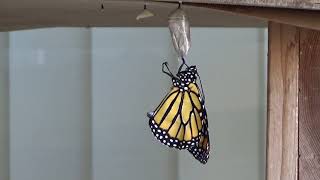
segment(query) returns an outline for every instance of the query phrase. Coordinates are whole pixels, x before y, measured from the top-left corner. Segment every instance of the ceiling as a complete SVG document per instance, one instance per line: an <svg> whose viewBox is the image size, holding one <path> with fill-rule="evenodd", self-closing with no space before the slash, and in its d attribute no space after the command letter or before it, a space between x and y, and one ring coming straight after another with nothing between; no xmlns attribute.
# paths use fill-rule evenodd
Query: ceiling
<svg viewBox="0 0 320 180"><path fill-rule="evenodd" d="M104 0L103 2L98 0L4 0L0 0L0 31L45 27L120 27L150 27L167 26L167 18L169 13L177 7L177 4L173 3L147 2L148 6L148 9L155 13L155 17L149 18L142 21L136 21L136 16L142 11L145 1L128 0L126 1L120 0L112 1ZM201 7L196 7L185 5L183 7L186 11L190 19L191 26L206 27L214 26L221 27L265 27L266 23L263 21L247 17L228 14ZM104 11L100 10L102 2L104 5Z"/></svg>

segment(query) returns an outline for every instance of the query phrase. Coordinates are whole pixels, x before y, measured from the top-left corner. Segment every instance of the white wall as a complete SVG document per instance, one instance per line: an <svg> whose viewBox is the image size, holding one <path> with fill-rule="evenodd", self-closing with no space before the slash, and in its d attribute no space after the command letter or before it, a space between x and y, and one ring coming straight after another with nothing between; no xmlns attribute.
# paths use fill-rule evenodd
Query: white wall
<svg viewBox="0 0 320 180"><path fill-rule="evenodd" d="M192 28L192 46L188 60L188 63L197 65L205 89L212 147L212 153L208 164L204 166L194 160L188 152L180 152L167 148L156 141L149 130L146 112L154 109L168 90L171 83L170 78L161 72L161 64L166 59L174 67L178 66L167 28L94 28L90 30L82 28L54 28L12 32L10 34L10 180L103 180L107 179L118 180L132 179L145 180L177 180L211 179L226 180L256 180L264 178L265 136L265 115L266 30L253 28ZM8 134L8 128L0 125L0 133ZM0 100L0 106L9 104L5 101ZM0 78L0 91L2 84L8 83ZM0 54L0 63L5 63L4 58ZM6 95L0 92L0 98ZM2 118L0 110L0 124ZM0 35L0 45L2 40Z"/></svg>
<svg viewBox="0 0 320 180"><path fill-rule="evenodd" d="M9 97L8 99L9 93L9 48L9 33L3 32L1 32L0 35L0 180L9 180Z"/></svg>
<svg viewBox="0 0 320 180"><path fill-rule="evenodd" d="M90 41L91 35L89 29L79 28L70 29L58 28L47 29L24 31L19 31L10 33L10 151L10 168L11 180L90 180L91 162L90 142L91 136L91 102L90 98L91 94L90 87L91 72L90 63Z"/></svg>
<svg viewBox="0 0 320 180"><path fill-rule="evenodd" d="M177 168L175 151L169 149L159 144L153 136L148 126L148 120L146 113L156 107L168 89L171 81L168 77L161 72L161 65L165 58L170 62L175 58L171 48L168 30L163 28L130 28L126 29L102 28L94 28L92 31L92 43L93 51L92 66L93 78L92 77L93 98L93 180L123 180L127 179L142 180L177 180Z"/></svg>
<svg viewBox="0 0 320 180"><path fill-rule="evenodd" d="M210 180L214 179L219 180L258 180L264 178L265 136L264 132L266 122L265 105L265 91L266 87L265 82L266 56L267 58L266 48L265 29L245 28L194 28L192 31L192 38L193 42L189 57L190 63L197 65L203 84L206 96L206 105L208 113L211 141L211 157L206 166L202 166L186 153L179 153L179 179L188 180L193 180L201 177L201 180Z"/></svg>

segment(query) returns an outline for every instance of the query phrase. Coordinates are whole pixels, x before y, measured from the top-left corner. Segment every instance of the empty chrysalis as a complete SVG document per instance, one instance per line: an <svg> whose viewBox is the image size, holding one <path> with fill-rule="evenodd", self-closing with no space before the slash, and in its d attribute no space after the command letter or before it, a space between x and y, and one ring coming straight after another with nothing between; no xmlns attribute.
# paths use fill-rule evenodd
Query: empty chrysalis
<svg viewBox="0 0 320 180"><path fill-rule="evenodd" d="M147 6L148 5L144 4L144 8L142 12L141 13L137 15L136 20L138 20L146 18L153 17L154 16L154 12L153 14L149 9L148 11Z"/></svg>

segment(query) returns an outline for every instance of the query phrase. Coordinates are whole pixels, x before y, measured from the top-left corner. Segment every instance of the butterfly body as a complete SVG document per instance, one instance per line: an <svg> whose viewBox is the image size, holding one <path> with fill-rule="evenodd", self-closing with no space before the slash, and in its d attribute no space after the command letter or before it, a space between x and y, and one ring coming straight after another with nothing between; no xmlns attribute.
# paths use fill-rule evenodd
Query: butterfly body
<svg viewBox="0 0 320 180"><path fill-rule="evenodd" d="M173 148L182 149L186 149L198 160L202 163L206 163L209 156L210 145L209 138L207 117L204 105L204 100L203 91L201 91L196 82L198 73L195 66L187 66L186 70L181 71L181 66L176 76L173 76L171 72L167 73L172 77L172 86L170 91L155 110L148 113L149 121L149 125L155 137L163 144Z"/></svg>

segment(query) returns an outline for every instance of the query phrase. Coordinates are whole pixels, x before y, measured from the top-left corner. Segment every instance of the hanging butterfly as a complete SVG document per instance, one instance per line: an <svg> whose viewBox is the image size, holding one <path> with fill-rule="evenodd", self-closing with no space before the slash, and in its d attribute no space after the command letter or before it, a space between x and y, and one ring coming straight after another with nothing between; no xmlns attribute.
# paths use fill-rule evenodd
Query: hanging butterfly
<svg viewBox="0 0 320 180"><path fill-rule="evenodd" d="M186 149L198 160L202 163L205 164L209 158L210 146L208 126L207 115L204 104L205 100L202 85L201 86L201 91L196 82L199 75L195 66L188 66L183 59L183 62L179 68L176 77L171 73L166 62L162 64L162 71L171 77L173 85L170 91L155 110L148 113L149 121L149 125L155 137L163 144L180 150L182 149ZM182 70L184 65L186 68Z"/></svg>

